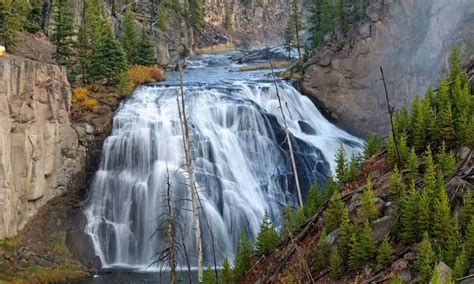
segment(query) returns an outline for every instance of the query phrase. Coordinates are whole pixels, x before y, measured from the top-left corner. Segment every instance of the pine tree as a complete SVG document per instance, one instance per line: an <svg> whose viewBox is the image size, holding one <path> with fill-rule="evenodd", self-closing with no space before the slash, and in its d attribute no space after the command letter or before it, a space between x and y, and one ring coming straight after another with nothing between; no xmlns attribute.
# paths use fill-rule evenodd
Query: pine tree
<svg viewBox="0 0 474 284"><path fill-rule="evenodd" d="M204 17L205 17L204 12L204 5L203 0L190 0L190 18L193 29L196 35L200 35L203 32L205 24Z"/></svg>
<svg viewBox="0 0 474 284"><path fill-rule="evenodd" d="M389 284L403 284L403 280L399 275L395 275L391 278L390 279Z"/></svg>
<svg viewBox="0 0 474 284"><path fill-rule="evenodd" d="M404 195L400 201L400 205L401 209L399 210L400 214L400 221L401 225L400 232L400 237L403 243L408 244L415 242L417 238L418 214L418 195L415 188L414 184L412 182L409 192L405 195Z"/></svg>
<svg viewBox="0 0 474 284"><path fill-rule="evenodd" d="M323 40L325 35L330 31L334 22L335 14L333 1L329 0L316 0L312 9L313 12L309 22L311 23L312 41L313 48L318 47Z"/></svg>
<svg viewBox="0 0 474 284"><path fill-rule="evenodd" d="M410 131L411 125L410 116L407 110L406 106L403 106L395 113L394 118L394 131L397 137L401 135L403 133L407 134L411 134L412 131Z"/></svg>
<svg viewBox="0 0 474 284"><path fill-rule="evenodd" d="M135 48L134 56L132 58L132 63L138 65L148 66L155 65L157 61L154 48L149 38L145 28L147 24L144 24L141 34L140 38Z"/></svg>
<svg viewBox="0 0 474 284"><path fill-rule="evenodd" d="M416 194L416 207L418 208L417 213L416 227L411 228L417 232L417 240L421 240L424 233L429 231L431 227L431 223L432 213L430 209L430 204L428 194L424 191Z"/></svg>
<svg viewBox="0 0 474 284"><path fill-rule="evenodd" d="M460 254L456 255L455 263L453 268L454 272L454 277L457 279L463 277L467 272L469 268L469 261L468 256L465 249L462 249Z"/></svg>
<svg viewBox="0 0 474 284"><path fill-rule="evenodd" d="M463 227L466 227L469 222L473 219L474 215L474 202L471 191L470 189L465 189L462 212L462 221Z"/></svg>
<svg viewBox="0 0 474 284"><path fill-rule="evenodd" d="M232 19L231 21L232 13L232 6L227 4L226 5L225 9L224 24L224 28L228 30L230 30L232 27Z"/></svg>
<svg viewBox="0 0 474 284"><path fill-rule="evenodd" d="M339 227L341 220L342 212L345 205L342 201L339 193L335 193L331 198L330 202L324 216L325 216L325 221L326 229L330 232L338 227Z"/></svg>
<svg viewBox="0 0 474 284"><path fill-rule="evenodd" d="M54 19L53 28L52 32L51 39L54 44L56 48L54 55L55 60L58 64L68 66L72 64L73 50L74 42L72 38L75 34L74 29L74 22L73 24L74 16L71 7L72 3L68 0L55 0L53 3L54 14L53 19Z"/></svg>
<svg viewBox="0 0 474 284"><path fill-rule="evenodd" d="M288 21L291 23L292 28L294 31L294 37L296 41L296 46L298 53L298 58L301 58L301 55L300 34L303 30L303 25L301 19L302 18L301 13L299 9L298 4L296 0L291 0L290 5L290 13Z"/></svg>
<svg viewBox="0 0 474 284"><path fill-rule="evenodd" d="M388 238L388 235L386 235L383 241L378 250L378 253L376 261L377 265L377 269L379 270L383 268L393 260L393 254L391 245Z"/></svg>
<svg viewBox="0 0 474 284"><path fill-rule="evenodd" d="M164 5L160 5L158 8L157 15L157 25L160 30L164 32L168 31L168 21L167 16Z"/></svg>
<svg viewBox="0 0 474 284"><path fill-rule="evenodd" d="M470 261L474 261L474 218L471 218L465 231L464 246L466 250L466 252Z"/></svg>
<svg viewBox="0 0 474 284"><path fill-rule="evenodd" d="M329 254L329 243L327 237L327 233L325 227L321 232L319 240L317 245L315 249L314 260L315 267L317 270L321 270L327 267L329 263L328 264Z"/></svg>
<svg viewBox="0 0 474 284"><path fill-rule="evenodd" d="M376 249L375 244L372 237L372 230L370 226L369 222L366 218L363 228L359 232L357 236L354 232L351 239L351 245L350 256L349 261L352 268L357 268L366 261L370 259L374 253Z"/></svg>
<svg viewBox="0 0 474 284"><path fill-rule="evenodd" d="M423 149L424 145L426 144L427 132L427 127L425 124L426 120L425 117L425 113L423 105L423 101L417 97L415 97L412 104L411 125L413 141L414 148L419 151Z"/></svg>
<svg viewBox="0 0 474 284"><path fill-rule="evenodd" d="M336 167L336 178L339 183L343 183L344 181L346 166L346 153L343 144L341 143L335 157Z"/></svg>
<svg viewBox="0 0 474 284"><path fill-rule="evenodd" d="M339 193L341 188L341 186L336 182L332 176L329 176L324 187L323 192L323 199L326 200L331 198L334 194L335 193Z"/></svg>
<svg viewBox="0 0 474 284"><path fill-rule="evenodd" d="M283 239L286 239L290 234L294 236L296 234L300 231L301 227L305 224L306 220L303 209L305 207L294 210L293 210L290 205L287 205L283 210L283 222L282 227L283 225Z"/></svg>
<svg viewBox="0 0 474 284"><path fill-rule="evenodd" d="M383 139L380 134L374 134L369 132L367 136L366 141L364 145L364 159L368 159L378 152L378 150L382 147L382 143Z"/></svg>
<svg viewBox="0 0 474 284"><path fill-rule="evenodd" d="M450 209L449 200L445 187L439 193L434 203L433 222L433 235L437 240L440 244L445 244L446 238L448 236L450 225Z"/></svg>
<svg viewBox="0 0 474 284"><path fill-rule="evenodd" d="M408 157L409 152L407 138L408 140L407 135L406 133L402 133L398 138L397 143L398 141L398 147L401 161L402 165L400 165L400 168L404 165Z"/></svg>
<svg viewBox="0 0 474 284"><path fill-rule="evenodd" d="M78 74L80 77L80 84L85 85L88 81L88 74L90 63L90 44L85 26L80 26L78 31L78 35L75 44L76 54L75 58L75 62L78 67Z"/></svg>
<svg viewBox="0 0 474 284"><path fill-rule="evenodd" d="M457 79L459 78L459 80L464 72L461 67L459 56L459 50L456 46L451 52L450 57L450 71L449 78L451 82L453 82Z"/></svg>
<svg viewBox="0 0 474 284"><path fill-rule="evenodd" d="M346 206L344 206L342 213L340 226L339 229L339 233L337 241L337 245L339 249L342 253L342 257L345 258L347 257L350 249L351 243L352 230L353 230L351 225L350 222L349 212Z"/></svg>
<svg viewBox="0 0 474 284"><path fill-rule="evenodd" d="M346 21L347 21L348 13L346 7L347 5L346 0L337 0L336 3L336 14L338 27L344 32L347 30L347 26Z"/></svg>
<svg viewBox="0 0 474 284"><path fill-rule="evenodd" d="M431 245L429 238L428 233L425 232L423 239L419 246L417 253L415 262L415 266L421 276L423 281L428 282L431 278L431 276L436 258Z"/></svg>
<svg viewBox="0 0 474 284"><path fill-rule="evenodd" d="M304 207L303 206L305 218L309 218L315 215L318 211L321 205L324 201L324 197L323 197L318 184L315 180L315 182L313 182L308 193L308 194Z"/></svg>
<svg viewBox="0 0 474 284"><path fill-rule="evenodd" d="M234 274L235 280L237 280L244 275L251 266L253 260L252 256L254 248L252 243L248 238L246 230L242 230L239 239L237 251L234 262Z"/></svg>
<svg viewBox="0 0 474 284"><path fill-rule="evenodd" d="M441 278L440 271L438 266L435 266L432 272L432 276L430 282L430 284L443 284Z"/></svg>
<svg viewBox="0 0 474 284"><path fill-rule="evenodd" d="M456 159L455 155L454 155L451 150L448 154L446 151L446 146L444 142L443 140L442 146L440 148L438 156L438 163L441 170L445 178L447 178L451 177L455 174L456 168Z"/></svg>
<svg viewBox="0 0 474 284"><path fill-rule="evenodd" d="M339 254L337 249L336 249L331 253L329 261L330 272L330 276L334 278L335 279L339 279L342 275L344 273L344 269L342 260L340 254Z"/></svg>
<svg viewBox="0 0 474 284"><path fill-rule="evenodd" d="M432 156L431 148L429 147L428 147L425 153L426 158L425 159L425 170L423 178L424 186L425 189L429 194L431 198L432 192L436 192L436 174L435 167Z"/></svg>
<svg viewBox="0 0 474 284"><path fill-rule="evenodd" d="M386 149L387 147L388 159L389 163L392 169L393 168L398 165L398 158L397 151L393 136L391 133L387 141Z"/></svg>
<svg viewBox="0 0 474 284"><path fill-rule="evenodd" d="M102 41L97 45L93 45L93 48L90 61L90 78L92 82L99 82L104 81L109 84L117 84L127 69L126 57L124 52L119 43L110 30L102 39Z"/></svg>
<svg viewBox="0 0 474 284"><path fill-rule="evenodd" d="M460 92L454 113L455 115L455 123L456 135L457 143L464 145L470 145L470 139L472 139L472 134L474 134L469 132L471 119L469 118L472 114L472 104L469 102L473 100L471 95L470 88L467 84Z"/></svg>
<svg viewBox="0 0 474 284"><path fill-rule="evenodd" d="M268 213L265 213L262 222L260 226L260 230L257 236L256 249L256 253L260 256L269 254L278 247L279 243L279 237L275 227L272 223L269 217Z"/></svg>
<svg viewBox="0 0 474 284"><path fill-rule="evenodd" d="M406 189L405 186L402 181L401 178L400 172L399 172L397 167L395 165L395 167L392 171L392 173L389 180L389 191L390 195L394 196L397 200L403 195Z"/></svg>
<svg viewBox="0 0 474 284"><path fill-rule="evenodd" d="M418 177L419 169L419 162L418 157L416 153L414 148L412 147L410 150L407 160L407 168L409 180L410 182L414 182L417 177Z"/></svg>
<svg viewBox="0 0 474 284"><path fill-rule="evenodd" d="M219 283L222 284L230 284L234 283L233 280L233 274L232 269L230 265L229 261L226 256L226 258L224 258L222 271L219 279Z"/></svg>
<svg viewBox="0 0 474 284"><path fill-rule="evenodd" d="M139 41L139 37L137 29L135 22L134 15L131 9L127 8L123 22L122 30L120 38L121 43L126 55L128 63L131 64L132 62L132 58L136 57L135 52L136 48Z"/></svg>
<svg viewBox="0 0 474 284"><path fill-rule="evenodd" d="M461 231L458 214L455 214L450 223L450 226L445 247L443 247L443 261L451 267L454 267L457 255L458 255L461 244Z"/></svg>
<svg viewBox="0 0 474 284"><path fill-rule="evenodd" d="M0 44L3 40L3 43L7 51L8 52L13 53L17 44L19 43L19 39L17 35L18 30L21 25L21 19L18 14L15 13L13 5L12 0L4 0L0 2Z"/></svg>
<svg viewBox="0 0 474 284"><path fill-rule="evenodd" d="M367 180L367 182L362 195L361 202L361 210L362 216L370 221L378 217L379 213L375 206L374 196L373 193L373 187L371 178L369 177Z"/></svg>
<svg viewBox="0 0 474 284"><path fill-rule="evenodd" d="M321 36L318 33L320 32L322 11L322 2L321 0L317 0L312 2L311 6L309 8L309 14L308 21L309 25L308 30L312 36L312 46L313 48L317 48L321 40Z"/></svg>
<svg viewBox="0 0 474 284"><path fill-rule="evenodd" d="M216 277L215 279L215 274L214 270L210 267L209 267L205 270L202 284L216 284L217 282Z"/></svg>
<svg viewBox="0 0 474 284"><path fill-rule="evenodd" d="M291 22L288 22L284 30L283 39L284 37L284 47L288 54L288 58L291 58L292 45L294 40L294 34L291 26Z"/></svg>

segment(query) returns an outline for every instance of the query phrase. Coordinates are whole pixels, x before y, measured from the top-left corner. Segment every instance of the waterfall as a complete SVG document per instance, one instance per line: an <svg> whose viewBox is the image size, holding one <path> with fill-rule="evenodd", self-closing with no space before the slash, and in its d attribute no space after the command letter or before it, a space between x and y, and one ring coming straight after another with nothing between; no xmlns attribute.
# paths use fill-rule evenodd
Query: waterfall
<svg viewBox="0 0 474 284"><path fill-rule="evenodd" d="M241 230L245 228L250 236L255 238L263 216L267 211L275 224L279 226L281 208L289 203L296 204L296 195L282 120L273 82L261 80L229 80L214 84L185 84L185 96L197 184L201 201L201 216L207 218L215 240L215 246L219 263L226 257L233 259ZM183 146L176 99L178 87L174 85L140 86L129 99L121 105L114 118L112 132L104 144L100 166L91 185L91 191L86 212L88 220L86 231L92 238L96 253L101 259L105 267L117 266L146 268L165 244L164 233L154 234L166 209L164 205L168 171L173 189L173 206L176 210L181 226L182 234L192 265L196 265L194 236L192 232L192 217L189 188L185 186L186 178ZM313 181L323 184L329 175L333 174L335 166L333 159L339 145L343 143L348 153L361 151L363 141L350 135L327 121L308 98L302 95L288 83L279 80L279 92L286 103L284 109L296 154L297 165L304 197ZM208 226L202 220L204 263L207 267L213 263L211 239Z"/></svg>

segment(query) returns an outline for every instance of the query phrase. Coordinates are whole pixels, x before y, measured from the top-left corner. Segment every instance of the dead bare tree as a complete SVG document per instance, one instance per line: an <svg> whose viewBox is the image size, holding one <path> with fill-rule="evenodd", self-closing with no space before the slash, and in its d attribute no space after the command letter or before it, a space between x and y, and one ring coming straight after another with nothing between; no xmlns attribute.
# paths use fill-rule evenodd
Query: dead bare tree
<svg viewBox="0 0 474 284"><path fill-rule="evenodd" d="M382 66L380 66L380 70L384 87L385 94L387 105L388 111L390 118L391 128L392 134L394 141L397 157L398 164L398 168L402 166L401 162L401 158L399 150L398 141L397 135L396 135L394 126L393 117L394 109L390 104L386 83Z"/></svg>
<svg viewBox="0 0 474 284"><path fill-rule="evenodd" d="M193 219L197 254L198 276L198 283L202 282L203 278L203 261L202 238L200 226L200 215L198 205L198 196L194 175L193 164L190 140L189 139L189 129L186 114L184 92L182 62L179 59L178 65L180 84L180 92L178 92L177 97L178 110L182 132L183 144L185 154L186 168L187 173L191 190L191 196Z"/></svg>
<svg viewBox="0 0 474 284"><path fill-rule="evenodd" d="M292 142L290 137L289 132L288 126L281 99L278 86L274 72L271 56L271 53L269 47L267 47L268 57L269 62L271 70L272 76L276 91L276 95L278 100L279 106L284 123L286 138L288 144L293 171L295 177L295 181L299 204L301 208L304 206L300 187L299 180L293 148Z"/></svg>

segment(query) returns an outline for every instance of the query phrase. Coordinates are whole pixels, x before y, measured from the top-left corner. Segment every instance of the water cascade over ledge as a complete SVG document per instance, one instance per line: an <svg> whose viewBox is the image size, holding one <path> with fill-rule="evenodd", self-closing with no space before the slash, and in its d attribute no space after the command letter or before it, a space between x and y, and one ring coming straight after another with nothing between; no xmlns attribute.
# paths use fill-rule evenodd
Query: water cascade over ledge
<svg viewBox="0 0 474 284"><path fill-rule="evenodd" d="M196 179L202 206L201 213L202 218L207 218L210 226L203 220L201 224L203 235L204 263L206 267L213 264L212 244L209 232L211 227L215 242L215 248L219 265L224 257L233 258L240 233L244 227L253 238L257 233L263 216L267 211L275 224L280 225L280 214L282 207L289 203L298 204L283 125L273 82L268 79L263 71L244 74L231 74L228 70L230 63L220 56L220 65L211 69L206 69L215 58L204 56L199 63L185 75L185 98L192 145ZM189 188L185 184L187 180L184 165L185 161L176 98L179 88L175 84L140 86L131 98L124 102L114 117L112 133L104 143L100 167L93 181L86 211L88 222L86 231L92 238L96 253L101 259L105 267L126 267L147 268L165 244L164 232L153 235L165 211L165 200L168 172L173 189L173 203L180 225L180 232L192 265L196 265L195 248ZM333 158L340 144L344 143L347 153L361 150L362 141L338 128L325 119L310 100L284 81L278 81L279 91L285 103L284 109L295 150L297 164L304 197L313 181L323 184L335 168ZM197 79L203 77L208 79L205 83Z"/></svg>

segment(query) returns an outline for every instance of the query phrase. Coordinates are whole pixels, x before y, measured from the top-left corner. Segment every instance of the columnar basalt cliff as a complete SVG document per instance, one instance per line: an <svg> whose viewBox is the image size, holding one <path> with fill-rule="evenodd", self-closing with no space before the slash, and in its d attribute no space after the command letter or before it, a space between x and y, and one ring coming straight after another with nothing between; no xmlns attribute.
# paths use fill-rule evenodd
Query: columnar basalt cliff
<svg viewBox="0 0 474 284"><path fill-rule="evenodd" d="M311 95L337 119L348 128L362 135L368 130L386 132L389 126L386 101L379 66L383 67L388 85L388 92L392 100L392 105L398 107L412 100L414 96L422 96L429 85L435 84L441 76L447 73L448 57L453 46L459 47L463 56L462 62L468 62L469 55L474 53L472 48L474 35L474 5L465 0L446 1L444 0L422 1L402 0L400 1L373 1L364 13L368 18L364 23L352 26L345 36L337 32L326 36L324 43L313 53L314 55L305 66L302 84L304 91Z"/></svg>
<svg viewBox="0 0 474 284"><path fill-rule="evenodd" d="M85 149L79 143L77 135L70 122L68 113L71 101L71 93L65 70L55 65L44 64L18 57L8 56L0 58L0 215L0 239L15 235L35 214L39 208L52 198L65 192L71 179L84 168Z"/></svg>

